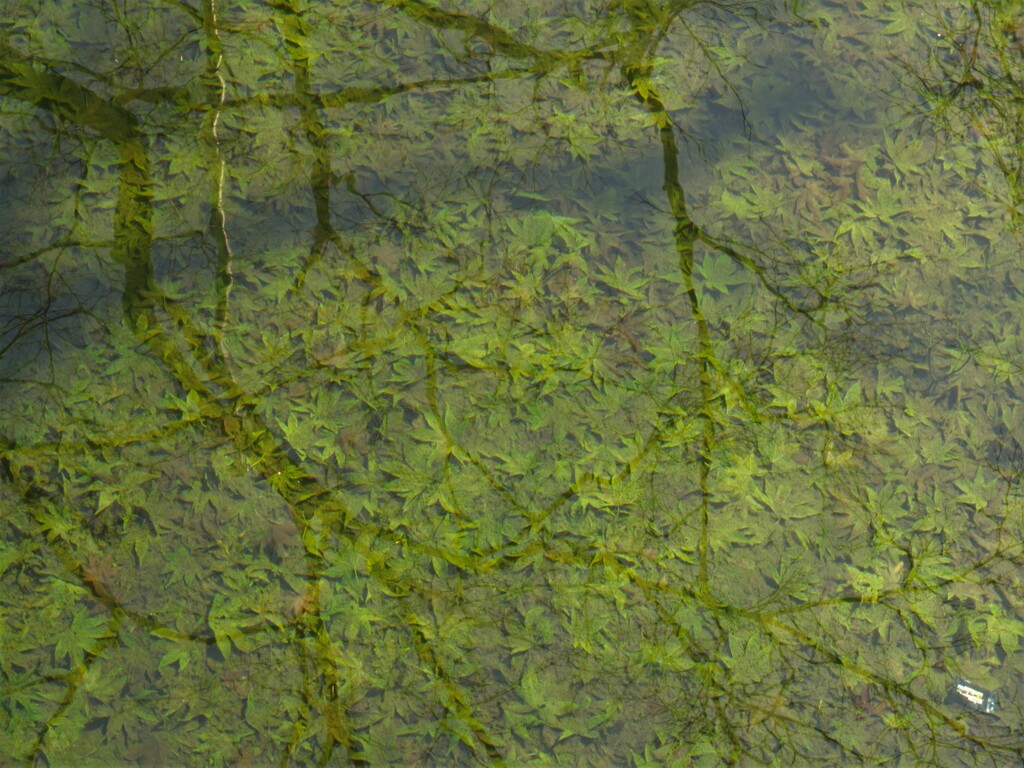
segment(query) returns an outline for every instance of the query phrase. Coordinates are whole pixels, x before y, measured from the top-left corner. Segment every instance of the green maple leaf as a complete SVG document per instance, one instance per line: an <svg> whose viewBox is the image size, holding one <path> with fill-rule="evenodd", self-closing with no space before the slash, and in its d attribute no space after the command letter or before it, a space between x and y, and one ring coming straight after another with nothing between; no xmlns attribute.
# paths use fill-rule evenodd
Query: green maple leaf
<svg viewBox="0 0 1024 768"><path fill-rule="evenodd" d="M728 293L731 287L741 285L746 282L746 277L731 258L723 254L712 253L707 255L701 260L698 270L702 279L701 283L703 290L724 293Z"/></svg>
<svg viewBox="0 0 1024 768"><path fill-rule="evenodd" d="M631 298L640 299L644 297L643 290L652 278L645 274L643 268L639 266L629 266L621 257L617 256L613 267L597 266L597 280Z"/></svg>
<svg viewBox="0 0 1024 768"><path fill-rule="evenodd" d="M73 665L77 665L81 663L86 652L94 653L97 646L102 640L110 636L108 624L106 618L79 613L75 616L67 630L63 632L58 636L54 651L57 660L67 657Z"/></svg>
<svg viewBox="0 0 1024 768"><path fill-rule="evenodd" d="M995 478L987 478L979 467L973 479L962 478L954 481L954 483L961 493L956 500L961 503L972 507L977 510L986 509L998 488Z"/></svg>
<svg viewBox="0 0 1024 768"><path fill-rule="evenodd" d="M228 659L231 653L232 644L244 652L251 650L247 636L252 628L259 624L262 619L251 614L243 613L243 605L240 599L228 599L221 595L215 595L207 618L209 626L214 636L214 640L223 658Z"/></svg>

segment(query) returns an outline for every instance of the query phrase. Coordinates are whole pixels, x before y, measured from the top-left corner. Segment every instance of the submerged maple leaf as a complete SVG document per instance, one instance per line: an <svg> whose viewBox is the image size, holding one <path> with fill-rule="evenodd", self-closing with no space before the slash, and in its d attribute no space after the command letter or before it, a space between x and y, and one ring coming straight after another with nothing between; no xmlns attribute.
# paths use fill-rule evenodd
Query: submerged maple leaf
<svg viewBox="0 0 1024 768"><path fill-rule="evenodd" d="M263 538L261 544L262 548L278 561L283 560L289 550L297 547L300 543L299 531L291 519L284 522L272 525Z"/></svg>
<svg viewBox="0 0 1024 768"><path fill-rule="evenodd" d="M80 564L83 581L93 588L95 592L101 596L115 596L118 589L115 581L117 574L121 571L121 567L114 565L112 556L108 555L101 558L95 554L90 554L86 561Z"/></svg>
<svg viewBox="0 0 1024 768"><path fill-rule="evenodd" d="M289 606L292 616L297 620L302 618L305 614L315 612L317 600L312 592L307 591L302 594L295 596L290 602Z"/></svg>

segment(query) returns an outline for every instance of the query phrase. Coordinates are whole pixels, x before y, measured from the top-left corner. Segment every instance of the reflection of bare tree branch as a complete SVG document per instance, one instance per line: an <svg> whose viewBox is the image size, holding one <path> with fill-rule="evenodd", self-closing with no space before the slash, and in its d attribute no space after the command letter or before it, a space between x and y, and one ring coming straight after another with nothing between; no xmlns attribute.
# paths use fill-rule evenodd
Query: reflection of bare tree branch
<svg viewBox="0 0 1024 768"><path fill-rule="evenodd" d="M199 411L185 429L235 447L292 513L287 549L303 547L298 578L304 581L288 624L268 622L240 630L241 634L276 633L295 657L305 709L295 717L286 760L302 749L311 729L326 722L317 757L323 765L363 739L354 705L363 695L333 632L327 570L340 539L367 562L354 581L386 593L393 631L417 682L430 690L429 708L481 762L501 762L500 728L479 714L495 702L476 686L493 669L469 673L445 636L445 611L462 600L462 588L473 582L491 600L519 572L536 568L538 592L553 593L564 573L586 574L584 589L626 585L614 598L637 603L619 607L623 643L634 642L628 632L663 634L676 640L691 668L634 676L675 718L676 738L716 738L735 761L761 761L778 746L810 763L813 750L837 749L872 760L832 730L803 675L812 667L849 672L868 695L882 696L894 710L907 709L936 741L957 724L920 691L852 656L835 617L880 615L913 638L910 663L928 664L936 630L915 613L914 593L950 587L950 579L914 585L914 551L900 546L908 566L900 583L866 598L849 590L809 595L780 576L767 596L726 600L715 579L714 472L726 465L732 419L722 383L735 384L694 269L702 246L724 254L757 278L777 315L811 316L836 298L827 284L792 285L763 254L709 235L691 217L678 163L684 135L650 82L654 69L648 65L672 24L685 24L682 13L696 3L616 2L614 12L627 8L634 25L616 52L548 53L518 42L513 35L473 17L441 11L419 0L397 3L406 14L436 29L462 31L490 55L516 58L522 69L451 80L427 80L317 94L313 58L301 51L302 41L315 35L295 8L277 4L297 33L286 40L294 91L259 100L264 104L297 106L305 139L312 150L308 181L316 216L309 249L290 286L344 274L342 312L378 304L398 308L387 320L415 338L401 353L417 361L416 385L426 392L414 405L403 403L404 415L430 421L446 472L477 471L512 522L497 538L466 548L347 507L338 486L332 487L262 410L292 403L261 396L281 378L247 390L231 353L232 246L224 200L226 168L217 130L222 111L258 100L229 101L214 1L204 0L207 57L206 108L210 214L207 229L217 250L216 315L211 332L159 287L152 260L155 245L147 137L126 111L129 129L104 135L121 153L114 250L125 270L123 312L143 356L149 353ZM427 308L392 292L366 249L355 249L332 222L334 183L329 122L321 110L382 102L393 94L543 74L575 65L581 57L610 64L658 126L667 210L675 226L674 255L686 298L680 303L673 279L672 314L690 324L682 359L668 361L668 391L651 390L636 442L598 472L577 471L541 500L519 498L520 483L496 469L488 454L460 441L451 415L447 374L467 370L438 338L448 330L430 314L465 287L456 277ZM560 530L552 537L546 522L586 492L636 480L646 457L688 464L681 508L691 506L693 478L699 475L700 501L692 504L694 524L670 511L621 549L598 534ZM85 528L79 541L54 533L51 550L111 615L111 643L115 643L122 616L165 637L208 646L216 642L209 632L168 634L169 628L124 606L103 575L103 560L83 560L82 541L94 547L99 537ZM731 685L731 659L721 650L738 627L768 641L782 669L768 681ZM24 74L17 61L0 84L79 127L88 127L76 104L92 110L101 101L80 87L58 110L52 98L36 100L29 85L11 85ZM604 341L620 331L635 355L629 368L645 363L644 335L630 336L628 310L616 319L590 323ZM636 664L663 664L653 643L640 663L626 651L618 670L615 653L605 654L607 681L632 683ZM308 359L303 386L349 386L351 370ZM69 447L64 451L114 447L165 438L186 424L179 422L153 431ZM385 225L394 218L349 175L341 179ZM11 483L30 505L55 483L26 477ZM766 407L751 397L752 420L797 419L784 406ZM415 559L434 565L441 588L431 594ZM80 670L68 679L59 718L79 692ZM119 94L112 115L131 99L157 98L155 90ZM697 559L689 536L672 536L692 524L699 536ZM486 376L510 378L508 363L488 367ZM629 692L610 701L642 701L643 692ZM343 257L315 268L331 247ZM698 427L672 443L667 438L693 423ZM547 331L543 321L528 326L540 337ZM877 718L877 704L863 703L862 710ZM42 504L30 511L43 529ZM790 736L805 737L811 746L789 744ZM385 564L392 555L409 571Z"/></svg>
<svg viewBox="0 0 1024 768"><path fill-rule="evenodd" d="M801 602L797 605L773 604L771 600L749 608L722 603L712 592L709 577L709 479L715 454L716 437L722 421L719 397L712 379L718 366L715 349L694 283L694 249L698 242L726 255L758 277L759 283L789 311L810 317L836 298L829 286L810 285L804 296L793 297L793 291L776 285L768 268L736 247L704 233L690 217L678 171L678 151L675 131L661 98L649 80L650 69L645 59L654 46L636 46L637 58L622 65L622 72L642 106L654 115L661 139L668 212L675 224L675 242L681 276L700 347L695 363L699 366L703 429L700 452L701 518L698 557L700 577L695 587L677 587L682 601L707 615L704 624L718 628L713 633L723 642L729 635L727 617L752 622L773 639L773 647L810 649L815 662L852 671L885 697L896 712L911 711L931 733L933 741L941 740L941 729L948 729L991 755L1017 755L1018 749L964 732L961 723L931 699L902 682L848 657L843 640L818 612L827 603L854 607L863 603L863 596L846 594L823 601ZM903 548L910 567L904 580L877 597L878 604L894 615L895 622L912 638L922 665L929 663L928 647L919 635L926 629L907 606L917 592L934 593L942 585L910 583L915 568L912 550ZM848 753L850 747L841 740L834 741L827 723L815 724L813 711L796 717L784 707L776 707L763 716L762 721L772 718L772 733L779 721L816 732ZM749 749L732 716L723 712L719 717L722 728L729 734L739 752L755 759L760 753ZM687 628L677 626L674 603L662 613L662 621L678 627L679 638L699 659L701 647ZM659 585L643 584L635 574L630 575L656 606L666 598ZM872 286L870 275L864 283L842 287L856 290ZM809 613L811 628L798 618ZM779 745L790 743L778 735ZM968 574L956 574L957 581Z"/></svg>
<svg viewBox="0 0 1024 768"><path fill-rule="evenodd" d="M421 0L401 0L388 4L399 8L410 17L427 25L441 29L457 30L483 41L488 45L491 54L499 54L517 59L527 59L532 60L537 71L548 72L556 65L570 61L578 57L579 53L538 49L522 42L509 33L474 16L454 12L444 11ZM600 49L596 46L590 49L591 54Z"/></svg>
<svg viewBox="0 0 1024 768"><path fill-rule="evenodd" d="M925 67L914 61L903 61L902 65L914 91L922 97L929 111L923 118L934 123L952 139L976 143L985 148L1006 180L1010 199L1007 209L1019 227L1024 206L1024 113L1021 106L1024 95L1024 44L1024 30L1017 15L975 1L966 6L959 18L953 21L937 20L941 32Z"/></svg>
<svg viewBox="0 0 1024 768"><path fill-rule="evenodd" d="M39 248L24 252L20 255L5 261L0 262L0 270L18 267L55 252L71 248L92 248L106 246L110 243L103 242L85 241L69 238L64 238Z"/></svg>
<svg viewBox="0 0 1024 768"><path fill-rule="evenodd" d="M85 308L79 308L55 311L49 299L42 307L28 314L22 314L5 320L4 324L0 328L0 359L18 345L18 343L40 329L46 330L51 323L70 318L86 312ZM9 290L4 292L10 294Z"/></svg>
<svg viewBox="0 0 1024 768"><path fill-rule="evenodd" d="M664 180L663 187L675 225L674 233L680 271L698 336L701 401L701 417L703 421L700 455L701 518L698 553L701 590L710 599L708 566L709 552L709 479L712 465L716 429L721 417L715 414L717 397L713 387L712 376L715 354L708 325L700 306L693 279L695 245L700 239L700 230L688 215L684 191L679 179L679 154L671 121L660 97L649 82L640 83L650 75L649 57L656 48L657 40L666 33L666 28L655 26L652 30L650 45L640 46L640 56L622 65L622 74L640 103L655 116L661 139ZM644 19L636 19L638 32L646 28Z"/></svg>
<svg viewBox="0 0 1024 768"><path fill-rule="evenodd" d="M232 432L242 453L254 456L252 463L291 506L297 530L320 529L326 535L343 535L348 521L356 527L349 531L354 542L362 529L329 490L295 463L293 450L270 429L251 407L251 395L244 394L233 378L223 338L223 321L213 339L195 327L190 318L163 295L153 279L151 205L146 147L131 113L107 106L84 88L67 86L72 97L44 101L73 125L87 122L78 111L107 114L110 124L103 122L104 136L118 147L122 160L115 223L114 255L125 268L124 309L127 322L185 390L203 397L205 416L215 424L230 419L241 422ZM302 620L310 631L307 663L303 664L311 688L320 688L321 712L327 719L332 740L323 746L323 760L329 760L336 743L351 744L343 703L338 696L341 671L330 652L334 646L319 614L318 585L324 569L325 542L319 547L306 546L308 601ZM230 250L220 201L224 167L214 162L215 177L211 224L219 245L221 278L219 293L222 313L227 313L230 281ZM338 238L330 224L329 195L329 156L323 153L318 194L318 244ZM421 633L413 633L423 658L434 658L433 668L455 697L447 704L453 717L463 718L462 708L454 703L467 700L468 691L455 691L456 682L444 675L444 663ZM75 698L78 676L70 680L65 705L48 722L38 738L38 749L47 732ZM491 751L496 740L472 718L466 722L478 736L485 754ZM93 588L115 617L130 614L100 586ZM307 101L306 126L315 145L319 135L314 105ZM43 78L47 93L63 94L63 80L58 74ZM31 89L15 90L14 96L37 102L41 101ZM445 558L443 550L423 542L424 553ZM375 538L393 539L397 534L372 527ZM72 558L72 547L58 538L54 544ZM183 337L192 359L188 359L175 341ZM210 636L182 637L178 639L212 643ZM300 95L309 92L308 72L305 81L300 78ZM169 325L160 317L162 311L173 321ZM270 631L271 627L258 627L253 631ZM213 428L219 434L225 431L222 426Z"/></svg>
<svg viewBox="0 0 1024 768"><path fill-rule="evenodd" d="M5 42L0 47L0 94L36 105L51 112L56 116L97 132L105 138L117 144L133 140L137 136L138 122L133 114L97 96L90 90L48 68L41 68L36 59L25 56Z"/></svg>
<svg viewBox="0 0 1024 768"><path fill-rule="evenodd" d="M155 310L161 304L175 314L154 282L151 261L152 233L152 210L146 146L133 115L103 101L84 88L56 74L33 72L30 61L7 49L8 59L15 59L0 82L8 87L0 92L48 108L72 124L92 127L117 146L121 157L120 180L115 218L114 258L125 267L124 311L129 326L141 333L141 338L165 363L185 390L204 394L210 407L227 418L240 391L227 369L226 360L211 359L204 335L196 331L186 316L176 316L198 364L194 366L180 354L172 336L152 332L162 324ZM309 521L298 508L309 500L324 495L324 489L309 487L315 481L292 466L287 449L277 444L266 425L246 424L248 429L239 433L239 439L255 434L263 437L243 449L258 448L262 458L261 467L277 489L291 498L297 527L305 528ZM63 704L44 725L32 752L36 755L49 731L74 700L85 666L69 678ZM125 612L102 585L91 585L110 610L115 630ZM322 659L316 674L335 680L327 689L337 691L337 671L331 659ZM315 585L323 569L319 554L306 552L311 566L310 582ZM75 570L70 546L58 537L52 544L67 557L69 570ZM346 740L342 728L331 730L336 739ZM329 697L328 709L337 709L337 697ZM328 717L340 723L338 711ZM328 757L334 744L324 745ZM222 262L222 269L230 270L230 262ZM249 412L247 421L260 420ZM224 220L220 220L220 230L224 233ZM277 482L284 473L287 480ZM111 643L118 635L113 630Z"/></svg>

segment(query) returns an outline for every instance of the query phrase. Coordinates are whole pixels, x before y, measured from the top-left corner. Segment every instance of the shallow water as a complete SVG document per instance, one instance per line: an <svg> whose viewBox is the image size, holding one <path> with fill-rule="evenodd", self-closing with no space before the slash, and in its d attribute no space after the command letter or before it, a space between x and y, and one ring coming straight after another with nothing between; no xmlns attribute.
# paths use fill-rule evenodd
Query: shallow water
<svg viewBox="0 0 1024 768"><path fill-rule="evenodd" d="M904 759L939 765L1012 763L1019 748L1021 473L1019 365L1021 341L1019 70L1013 14L997 7L961 17L957 4L801 3L782 5L462 4L457 12L419 2L347 4L92 7L54 2L9 12L0 47L0 489L4 495L0 552L0 752L30 764L553 764L598 765L836 764ZM989 715L948 696L958 679L999 700Z"/></svg>

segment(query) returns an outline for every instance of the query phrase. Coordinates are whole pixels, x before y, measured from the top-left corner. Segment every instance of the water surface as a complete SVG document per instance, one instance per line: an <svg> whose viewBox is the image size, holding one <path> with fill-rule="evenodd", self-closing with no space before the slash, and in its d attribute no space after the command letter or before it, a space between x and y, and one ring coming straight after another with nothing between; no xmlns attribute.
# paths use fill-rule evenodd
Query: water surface
<svg viewBox="0 0 1024 768"><path fill-rule="evenodd" d="M393 3L88 5L7 6L0 41L0 450L3 542L0 546L0 751L25 764L486 764L652 765L920 763L986 765L1020 759L1021 517L1021 208L1020 19L1008 3L962 12L959 4L460 3ZM989 714L950 694L958 679L999 702Z"/></svg>

